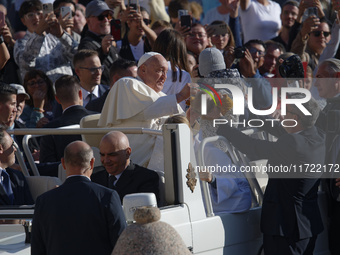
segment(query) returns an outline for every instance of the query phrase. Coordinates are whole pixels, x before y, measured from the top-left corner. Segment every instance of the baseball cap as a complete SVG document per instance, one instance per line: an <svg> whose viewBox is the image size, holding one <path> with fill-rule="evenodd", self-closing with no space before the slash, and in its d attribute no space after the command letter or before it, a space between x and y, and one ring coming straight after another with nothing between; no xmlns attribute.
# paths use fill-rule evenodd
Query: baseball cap
<svg viewBox="0 0 340 255"><path fill-rule="evenodd" d="M93 0L86 5L86 9L85 16L87 18L91 16L98 16L105 11L112 11L104 1L97 0Z"/></svg>
<svg viewBox="0 0 340 255"><path fill-rule="evenodd" d="M161 55L160 53L154 52L148 52L143 55L142 56L139 60L138 63L138 68L143 64L150 58L157 55Z"/></svg>
<svg viewBox="0 0 340 255"><path fill-rule="evenodd" d="M11 84L9 85L17 90L17 95L23 94L24 96L25 94L25 98L26 100L30 99L30 96L26 93L25 89L22 85L16 84Z"/></svg>

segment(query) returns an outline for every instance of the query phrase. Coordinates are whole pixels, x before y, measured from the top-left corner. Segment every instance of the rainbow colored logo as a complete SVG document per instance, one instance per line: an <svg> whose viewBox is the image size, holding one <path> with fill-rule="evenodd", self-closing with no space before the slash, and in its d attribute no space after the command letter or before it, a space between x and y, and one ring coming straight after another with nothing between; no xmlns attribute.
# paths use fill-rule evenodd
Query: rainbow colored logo
<svg viewBox="0 0 340 255"><path fill-rule="evenodd" d="M217 103L215 98L213 94L214 93L215 94L219 101L222 107L222 101L219 95L215 89L211 86L207 84L201 84L211 90L213 93L210 92L210 91L204 88L199 87L199 89L205 92L211 97L215 104L216 107L217 105Z"/></svg>

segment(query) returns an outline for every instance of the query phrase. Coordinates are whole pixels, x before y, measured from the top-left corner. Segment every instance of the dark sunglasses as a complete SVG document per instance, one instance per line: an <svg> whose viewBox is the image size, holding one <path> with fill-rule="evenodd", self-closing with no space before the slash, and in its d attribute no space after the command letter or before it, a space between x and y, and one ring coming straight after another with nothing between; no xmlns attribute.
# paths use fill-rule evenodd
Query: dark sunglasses
<svg viewBox="0 0 340 255"><path fill-rule="evenodd" d="M151 20L149 19L143 19L144 23L147 25L151 24Z"/></svg>
<svg viewBox="0 0 340 255"><path fill-rule="evenodd" d="M319 37L321 34L322 33L326 39L331 33L332 32L318 31L313 31L311 32L315 37Z"/></svg>
<svg viewBox="0 0 340 255"><path fill-rule="evenodd" d="M99 21L103 21L105 17L106 18L109 20L112 20L113 17L112 17L111 13L109 13L105 15L104 14L100 14L102 15L97 16L97 18Z"/></svg>

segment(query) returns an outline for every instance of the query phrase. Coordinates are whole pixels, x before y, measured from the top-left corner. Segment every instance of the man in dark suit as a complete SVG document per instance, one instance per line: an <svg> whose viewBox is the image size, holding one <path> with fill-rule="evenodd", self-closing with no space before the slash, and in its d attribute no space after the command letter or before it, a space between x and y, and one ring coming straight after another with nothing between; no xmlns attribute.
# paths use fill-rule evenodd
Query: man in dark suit
<svg viewBox="0 0 340 255"><path fill-rule="evenodd" d="M110 69L110 89L111 89L115 82L124 77L137 77L137 66L135 62L133 61L128 60L124 59L117 59L112 65ZM102 96L98 98L93 100L86 105L86 109L100 113L101 112L107 96L110 90L107 90Z"/></svg>
<svg viewBox="0 0 340 255"><path fill-rule="evenodd" d="M9 134L5 131L6 127L0 125L0 190L0 205L30 205L34 203L27 183L23 174L19 171L10 168L15 162L15 153L16 149L13 145L13 141Z"/></svg>
<svg viewBox="0 0 340 255"><path fill-rule="evenodd" d="M73 76L66 75L61 77L56 81L55 85L56 95L56 99L61 105L63 109L63 112L61 116L45 125L44 128L55 128L77 124L79 124L80 120L85 116L96 113L86 110L82 105L82 92L80 88L79 82L77 78ZM49 135L41 137L40 142L40 163L49 162L57 162L62 158L64 149L69 143L77 140L81 140L81 135Z"/></svg>
<svg viewBox="0 0 340 255"><path fill-rule="evenodd" d="M316 238L319 233L323 230L323 225L319 209L317 198L319 179L322 173L313 175L308 167L308 164L324 164L325 149L324 140L324 133L318 130L314 125L319 113L319 108L315 100L313 99L303 105L312 115L307 117L294 105L288 105L287 110L286 119L293 119L297 122L297 126L285 127L287 133L279 137L276 142L272 142L254 139L242 133L238 130L225 125L221 126L217 133L224 136L239 150L243 153L257 156L259 158L268 159L268 163L267 167L285 167L294 169L294 166L297 171L295 176L293 170L289 173L280 172L267 172L269 178L264 197L261 220L261 229L264 234L264 252L269 255L308 254L313 254ZM302 98L296 95L291 98Z"/></svg>
<svg viewBox="0 0 340 255"><path fill-rule="evenodd" d="M83 99L83 106L85 107L88 103L97 98L101 97L109 88L107 85L100 84L102 75L104 68L98 55L97 51L87 49L83 49L78 51L74 56L73 61L75 71L80 81Z"/></svg>
<svg viewBox="0 0 340 255"><path fill-rule="evenodd" d="M105 169L96 173L91 176L91 180L94 182L113 189L117 191L122 202L124 196L132 193L149 192L154 193L159 201L159 177L156 172L132 163L130 159L131 150L127 136L121 132L117 131L112 131L104 136L101 141L99 146L101 158L101 161Z"/></svg>
<svg viewBox="0 0 340 255"><path fill-rule="evenodd" d="M325 160L325 166L331 166L335 164L340 164L340 142L339 133L327 130L327 125L332 123L331 127L339 123L339 119L333 117L329 119L328 115L332 112L340 112L340 88L339 84L340 72L340 59L331 58L320 63L317 72L315 86L318 90L319 96L327 100L327 104L321 113L316 123L316 125L326 132L326 150L327 152ZM325 179L322 186L325 190L328 197L328 201L329 230L328 234L329 238L329 247L332 255L336 255L340 254L340 247L338 243L340 239L340 235L339 231L340 225L340 189L336 185L336 179L340 176L334 176L334 178Z"/></svg>
<svg viewBox="0 0 340 255"><path fill-rule="evenodd" d="M97 254L110 255L114 247L119 236L126 227L125 219L117 192L91 182L90 177L93 170L94 162L93 151L89 145L81 141L76 141L66 146L64 157L62 160L63 167L66 169L67 177L66 181L59 187L45 193L37 198L33 220L32 236L31 243L31 254L48 254L52 255L67 254L75 254L90 255Z"/></svg>

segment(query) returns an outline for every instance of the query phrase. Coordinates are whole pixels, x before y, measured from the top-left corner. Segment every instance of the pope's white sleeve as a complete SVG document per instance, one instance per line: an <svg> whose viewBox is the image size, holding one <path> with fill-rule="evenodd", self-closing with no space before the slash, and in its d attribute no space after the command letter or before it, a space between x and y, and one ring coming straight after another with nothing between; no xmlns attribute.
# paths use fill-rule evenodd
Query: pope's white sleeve
<svg viewBox="0 0 340 255"><path fill-rule="evenodd" d="M169 96L164 96L160 97L152 104L146 108L143 112L144 118L147 119L151 119L158 118L163 116L167 116L181 113L181 107L177 104L176 95L167 95Z"/></svg>

